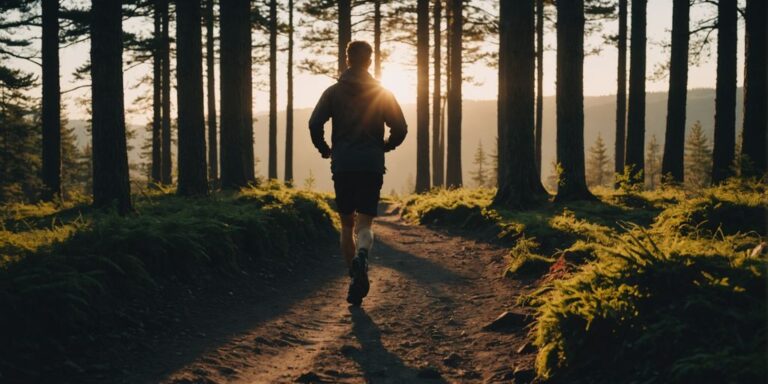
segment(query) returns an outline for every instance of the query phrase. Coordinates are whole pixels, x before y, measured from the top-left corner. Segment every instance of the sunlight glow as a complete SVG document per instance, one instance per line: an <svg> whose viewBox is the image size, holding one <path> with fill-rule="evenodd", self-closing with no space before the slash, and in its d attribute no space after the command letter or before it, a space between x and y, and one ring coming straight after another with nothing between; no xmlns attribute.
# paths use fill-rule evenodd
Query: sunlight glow
<svg viewBox="0 0 768 384"><path fill-rule="evenodd" d="M393 65L382 71L381 85L385 88L392 92L400 104L406 104L415 102L416 92L416 82L414 70L409 71L405 68L395 65Z"/></svg>

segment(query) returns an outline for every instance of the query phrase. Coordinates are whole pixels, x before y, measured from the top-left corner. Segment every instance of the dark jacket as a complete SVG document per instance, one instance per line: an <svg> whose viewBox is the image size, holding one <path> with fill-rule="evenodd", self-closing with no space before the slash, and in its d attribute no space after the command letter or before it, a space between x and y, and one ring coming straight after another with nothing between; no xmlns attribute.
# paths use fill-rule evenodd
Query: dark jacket
<svg viewBox="0 0 768 384"><path fill-rule="evenodd" d="M322 154L331 156L331 169L333 173L350 172L370 172L385 173L384 153L393 149L402 143L407 133L407 126L401 109L391 92L385 89L366 71L346 70L341 76L337 83L328 88L322 95L309 120L309 126L313 144ZM332 118L331 148L324 139L324 124ZM390 127L389 139L384 138L384 124Z"/></svg>

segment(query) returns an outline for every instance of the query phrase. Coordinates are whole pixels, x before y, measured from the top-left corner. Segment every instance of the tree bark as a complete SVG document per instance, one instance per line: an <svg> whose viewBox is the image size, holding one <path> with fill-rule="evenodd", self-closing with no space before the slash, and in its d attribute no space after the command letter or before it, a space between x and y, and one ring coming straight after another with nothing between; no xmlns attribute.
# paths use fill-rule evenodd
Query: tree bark
<svg viewBox="0 0 768 384"><path fill-rule="evenodd" d="M208 187L205 142L205 130L202 58L201 5L199 0L186 0L177 2L176 6L177 22L176 32L177 50L177 94L178 116L178 185L177 194L185 196L206 195Z"/></svg>
<svg viewBox="0 0 768 384"><path fill-rule="evenodd" d="M737 0L719 0L718 7L717 69L713 158L712 183L716 184L724 181L733 174L732 170L735 151L735 119L736 97L737 59Z"/></svg>
<svg viewBox="0 0 768 384"><path fill-rule="evenodd" d="M161 48L162 18L160 12L160 4L164 0L155 0L154 4L153 17L154 28L153 33L153 106L152 133L152 153L151 176L151 181L156 184L162 183L162 78L162 52Z"/></svg>
<svg viewBox="0 0 768 384"><path fill-rule="evenodd" d="M450 86L448 92L447 161L446 184L449 187L457 188L462 186L461 140L462 108L462 46L463 24L463 0L450 0L452 17L450 25L451 33L450 43L451 47L451 53L449 57L451 70L450 77Z"/></svg>
<svg viewBox="0 0 768 384"><path fill-rule="evenodd" d="M535 135L535 158L537 174L539 178L541 177L542 161L543 125L543 61L544 45L543 41L544 33L544 0L536 0L536 66L537 70L536 79L537 82L536 87Z"/></svg>
<svg viewBox="0 0 768 384"><path fill-rule="evenodd" d="M42 179L44 187L42 196L44 200L53 200L61 197L61 133L59 55L58 37L59 33L59 23L58 19L59 7L58 0L42 0L42 7L42 154Z"/></svg>
<svg viewBox="0 0 768 384"><path fill-rule="evenodd" d="M432 127L433 131L432 156L432 164L433 186L442 186L444 183L444 167L443 154L440 149L441 104L442 92L442 65L441 44L442 34L441 30L442 16L442 0L435 0L433 11L434 12L433 29L434 50L433 57L434 78L433 85L432 110Z"/></svg>
<svg viewBox="0 0 768 384"><path fill-rule="evenodd" d="M293 62L294 40L293 35L294 29L293 22L294 0L288 0L288 47L287 70L287 94L286 117L286 130L285 175L285 182L289 185L293 185L293 126L294 122L293 109Z"/></svg>
<svg viewBox="0 0 768 384"><path fill-rule="evenodd" d="M351 39L351 0L338 0L338 70L339 76L347 68L346 61L346 48Z"/></svg>
<svg viewBox="0 0 768 384"><path fill-rule="evenodd" d="M543 200L547 195L540 180L537 170L534 129L534 101L535 45L534 0L520 0L515 2L501 1L500 7L499 88L499 124L498 128L499 146L499 159L498 190L493 203L516 209L528 208L535 202Z"/></svg>
<svg viewBox="0 0 768 384"><path fill-rule="evenodd" d="M170 47L169 26L170 22L169 11L169 0L160 0L160 12L162 20L161 46L162 72L161 76L162 82L162 104L162 152L162 167L161 178L163 184L168 185L173 184L172 173L173 164L172 155L171 113L171 104L170 95L171 91L170 72Z"/></svg>
<svg viewBox="0 0 768 384"><path fill-rule="evenodd" d="M614 173L623 175L625 163L625 148L627 113L626 115L627 92L626 88L627 78L627 16L628 0L619 0L618 60L616 118L614 159L615 159Z"/></svg>
<svg viewBox="0 0 768 384"><path fill-rule="evenodd" d="M422 193L428 191L430 187L429 140L429 0L417 0L417 138L416 193Z"/></svg>
<svg viewBox="0 0 768 384"><path fill-rule="evenodd" d="M631 24L632 32L631 36L628 115L625 156L625 165L631 168L631 181L642 185L642 176L644 168L645 116L645 104L646 42L646 20L647 0L632 0Z"/></svg>
<svg viewBox="0 0 768 384"><path fill-rule="evenodd" d="M214 16L214 0L206 0L205 22L206 24L206 69L207 91L207 108L208 114L207 118L208 132L208 156L209 178L214 183L218 178L218 147L216 105L215 57Z"/></svg>
<svg viewBox="0 0 768 384"><path fill-rule="evenodd" d="M665 140L662 164L662 177L670 176L670 182L679 183L684 182L684 154L686 119L689 39L689 16L690 0L673 0L672 48L670 64L670 71Z"/></svg>
<svg viewBox="0 0 768 384"><path fill-rule="evenodd" d="M255 181L254 174L252 99L251 43L250 14L250 0L228 0L220 3L220 69L221 149L220 159L222 188L234 189L246 186Z"/></svg>
<svg viewBox="0 0 768 384"><path fill-rule="evenodd" d="M95 207L104 208L115 207L121 215L131 211L130 185L127 155L124 107L122 57L122 19L121 11L122 1L110 0L92 0L91 14L99 16L91 18L91 50L92 106L93 193L93 203Z"/></svg>
<svg viewBox="0 0 768 384"><path fill-rule="evenodd" d="M766 52L768 48L768 13L765 0L747 0L746 17L746 34L744 96L744 113L741 174L745 177L757 177L764 176L768 170L768 158L765 153L768 148L768 111L766 107L768 80L768 62Z"/></svg>
<svg viewBox="0 0 768 384"><path fill-rule="evenodd" d="M382 62L381 51L381 23L382 19L381 10L381 0L373 0L374 6L374 77L379 80L381 79L381 66Z"/></svg>
<svg viewBox="0 0 768 384"><path fill-rule="evenodd" d="M276 0L270 0L269 5L270 54L269 65L269 80L270 86L269 95L269 124L268 133L269 137L268 160L268 179L278 179L277 168L277 4Z"/></svg>
<svg viewBox="0 0 768 384"><path fill-rule="evenodd" d="M584 139L583 135L584 127L583 69L584 51L584 0L557 1L557 59L556 88L557 140L556 145L557 159L562 169L560 176L558 192L555 198L557 202L590 199L594 198L587 187L585 177Z"/></svg>

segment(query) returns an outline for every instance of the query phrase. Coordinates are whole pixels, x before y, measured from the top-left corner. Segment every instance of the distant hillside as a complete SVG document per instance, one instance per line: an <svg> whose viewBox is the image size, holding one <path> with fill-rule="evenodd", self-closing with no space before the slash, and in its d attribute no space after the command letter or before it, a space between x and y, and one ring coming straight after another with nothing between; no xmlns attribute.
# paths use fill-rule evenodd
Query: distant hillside
<svg viewBox="0 0 768 384"><path fill-rule="evenodd" d="M496 112L497 108L495 100L465 101L463 105L463 141L462 152L464 180L469 181L473 155L480 141L488 151L494 145L497 134ZM307 126L311 109L297 109L295 113L295 166L294 173L297 181L302 184L311 169L316 180L317 189L332 190L329 167L329 161L322 159L311 144ZM383 189L385 193L395 190L400 193L415 175L415 131L416 127L415 104L403 105L410 133L402 147L387 155L387 172ZM585 97L585 150L591 146L599 132L609 147L610 156L613 156L615 120L615 96ZM701 121L705 131L711 138L714 124L714 89L696 89L688 92L687 127L697 120ZM646 142L653 134L663 145L666 114L667 93L648 93L646 101ZM550 163L555 159L555 97L546 97L544 101L544 138L543 142L544 178L551 172ZM257 165L257 172L263 176L267 169L267 114L258 113L254 127L255 135L255 154L261 160ZM278 116L278 175L283 175L284 156L285 114L282 110ZM137 136L128 143L134 147L129 160L134 163L140 162L140 149L146 134L143 127L131 126ZM84 121L70 121L70 125L75 126L79 145L88 142ZM742 110L741 105L742 93L739 89L737 104L737 127L741 127ZM327 136L330 141L330 124L327 124Z"/></svg>

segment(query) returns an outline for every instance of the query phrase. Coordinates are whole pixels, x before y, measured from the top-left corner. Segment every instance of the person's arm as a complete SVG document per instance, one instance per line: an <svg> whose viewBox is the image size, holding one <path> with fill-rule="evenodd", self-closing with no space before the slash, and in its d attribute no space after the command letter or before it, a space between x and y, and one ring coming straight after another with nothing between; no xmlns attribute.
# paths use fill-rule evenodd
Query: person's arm
<svg viewBox="0 0 768 384"><path fill-rule="evenodd" d="M384 145L384 150L389 151L393 150L403 142L407 134L407 124L400 106L395 98L388 90L384 108L384 118L385 122L390 129L390 134Z"/></svg>
<svg viewBox="0 0 768 384"><path fill-rule="evenodd" d="M325 159L331 156L331 149L325 140L324 133L324 125L331 117L330 90L326 90L322 95L313 111L309 121L309 126L312 143L318 150Z"/></svg>

